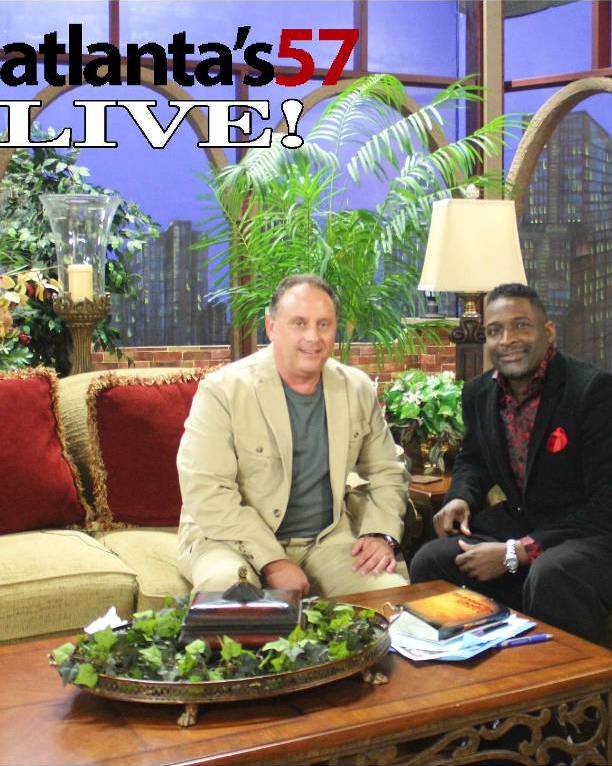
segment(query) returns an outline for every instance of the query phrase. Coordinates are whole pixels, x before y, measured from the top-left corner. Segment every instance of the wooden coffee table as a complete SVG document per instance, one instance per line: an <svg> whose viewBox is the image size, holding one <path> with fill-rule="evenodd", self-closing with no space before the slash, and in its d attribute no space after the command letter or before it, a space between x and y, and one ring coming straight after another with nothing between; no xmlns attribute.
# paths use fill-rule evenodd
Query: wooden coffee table
<svg viewBox="0 0 612 766"><path fill-rule="evenodd" d="M343 766L362 764L455 764L503 762L529 764L564 763L612 764L610 728L610 694L612 687L612 652L541 624L555 636L551 642L491 652L484 658L458 664L429 663L417 665L390 654L380 667L389 675L389 684L372 687L356 677L273 700L202 707L198 723L187 730L176 725L179 708L114 702L95 697L71 687L63 688L56 672L47 665L47 651L63 642L58 638L0 646L0 765L7 766L124 766L214 765L237 766L241 764ZM377 607L386 601L399 602L441 591L451 586L438 582L353 596L351 602Z"/></svg>

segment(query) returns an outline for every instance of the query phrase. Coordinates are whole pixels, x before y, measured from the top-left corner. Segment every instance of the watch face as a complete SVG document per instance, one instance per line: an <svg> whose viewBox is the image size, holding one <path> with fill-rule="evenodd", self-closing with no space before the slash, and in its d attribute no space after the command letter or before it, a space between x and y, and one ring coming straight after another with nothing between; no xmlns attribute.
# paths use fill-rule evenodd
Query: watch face
<svg viewBox="0 0 612 766"><path fill-rule="evenodd" d="M507 555L504 561L504 566L505 564L506 569L512 573L516 572L518 569L518 559L516 555Z"/></svg>
<svg viewBox="0 0 612 766"><path fill-rule="evenodd" d="M508 541L506 545L506 554L504 560L504 565L508 572L512 573L516 573L518 569L519 565L518 557L517 557L515 545L516 545L515 541Z"/></svg>

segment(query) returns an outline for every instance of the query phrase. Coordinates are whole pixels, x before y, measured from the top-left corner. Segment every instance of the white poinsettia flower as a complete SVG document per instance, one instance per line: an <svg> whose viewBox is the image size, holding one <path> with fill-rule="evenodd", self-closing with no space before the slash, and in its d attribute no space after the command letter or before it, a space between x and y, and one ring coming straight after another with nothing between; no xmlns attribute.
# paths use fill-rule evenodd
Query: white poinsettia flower
<svg viewBox="0 0 612 766"><path fill-rule="evenodd" d="M17 292L11 291L4 292L4 297L9 303L20 304L21 302L21 296Z"/></svg>
<svg viewBox="0 0 612 766"><path fill-rule="evenodd" d="M20 287L24 285L29 281L37 281L36 271L29 270L28 271L24 271L18 274L16 278L17 283Z"/></svg>

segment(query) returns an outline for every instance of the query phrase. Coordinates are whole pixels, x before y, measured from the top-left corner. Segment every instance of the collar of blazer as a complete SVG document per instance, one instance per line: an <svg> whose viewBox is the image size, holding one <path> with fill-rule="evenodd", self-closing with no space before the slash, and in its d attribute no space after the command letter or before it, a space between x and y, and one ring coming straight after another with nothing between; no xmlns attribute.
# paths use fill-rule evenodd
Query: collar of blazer
<svg viewBox="0 0 612 766"><path fill-rule="evenodd" d="M322 375L326 412L329 450L330 480L333 495L334 519L339 516L344 495L346 478L346 466L350 429L346 378L340 365L333 360L328 360L323 369ZM263 413L275 437L283 465L286 480L290 485L292 473L292 450L291 427L282 382L275 365L271 347L269 346L257 353L255 361L255 392Z"/></svg>
<svg viewBox="0 0 612 766"><path fill-rule="evenodd" d="M558 350L551 360L542 389L540 401L529 444L526 471L526 487L535 457L542 445L544 438L548 432L550 421L558 403L566 377L566 359ZM490 440L490 444L494 445L494 452L498 467L510 486L514 486L514 481L510 467L503 427L499 413L499 386L496 380L488 373L485 410L484 430Z"/></svg>

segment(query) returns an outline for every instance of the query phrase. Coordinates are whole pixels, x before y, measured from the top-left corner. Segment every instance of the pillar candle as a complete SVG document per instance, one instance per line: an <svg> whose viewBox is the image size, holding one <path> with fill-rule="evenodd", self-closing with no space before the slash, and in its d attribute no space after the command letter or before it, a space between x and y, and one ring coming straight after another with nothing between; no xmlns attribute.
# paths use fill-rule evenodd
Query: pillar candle
<svg viewBox="0 0 612 766"><path fill-rule="evenodd" d="M68 277L68 289L74 302L87 298L92 301L93 297L93 268L91 264L70 264L67 269Z"/></svg>

